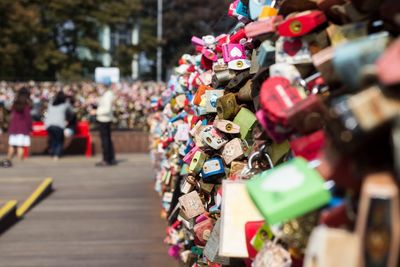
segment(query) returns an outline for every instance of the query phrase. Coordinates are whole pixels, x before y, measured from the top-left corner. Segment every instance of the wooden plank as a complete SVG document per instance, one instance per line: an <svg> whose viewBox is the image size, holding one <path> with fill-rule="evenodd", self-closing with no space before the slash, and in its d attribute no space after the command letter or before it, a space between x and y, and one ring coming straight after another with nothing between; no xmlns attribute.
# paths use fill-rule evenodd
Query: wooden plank
<svg viewBox="0 0 400 267"><path fill-rule="evenodd" d="M93 166L100 158L88 159L81 157L67 157L55 162L46 157L31 157L25 162L16 164L14 168L4 170L1 175L16 184L24 180L33 182L32 176L45 177L53 177L57 191L38 205L13 227L0 237L0 266L14 267L48 267L53 266L96 267L167 266L176 267L178 263L167 256L168 247L163 242L166 224L160 217L160 204L158 196L153 190L153 171L147 154L135 154L133 155L116 155L121 163L117 167L97 168ZM15 186L8 185L9 189L16 190Z"/></svg>

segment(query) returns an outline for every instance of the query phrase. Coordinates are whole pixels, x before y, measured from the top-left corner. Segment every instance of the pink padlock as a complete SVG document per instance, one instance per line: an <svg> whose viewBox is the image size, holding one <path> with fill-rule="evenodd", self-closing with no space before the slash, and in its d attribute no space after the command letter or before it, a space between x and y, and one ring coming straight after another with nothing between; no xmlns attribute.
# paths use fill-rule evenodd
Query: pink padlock
<svg viewBox="0 0 400 267"><path fill-rule="evenodd" d="M202 53L205 57L214 62L218 61L218 58L217 54L210 49L203 48L202 51Z"/></svg>
<svg viewBox="0 0 400 267"><path fill-rule="evenodd" d="M246 55L245 50L243 45L239 44L225 44L222 46L222 50L224 61L227 63L233 60L242 59L246 59Z"/></svg>
<svg viewBox="0 0 400 267"><path fill-rule="evenodd" d="M196 36L192 36L191 40L192 44L196 46L200 46L203 47L205 45L203 40L200 38Z"/></svg>

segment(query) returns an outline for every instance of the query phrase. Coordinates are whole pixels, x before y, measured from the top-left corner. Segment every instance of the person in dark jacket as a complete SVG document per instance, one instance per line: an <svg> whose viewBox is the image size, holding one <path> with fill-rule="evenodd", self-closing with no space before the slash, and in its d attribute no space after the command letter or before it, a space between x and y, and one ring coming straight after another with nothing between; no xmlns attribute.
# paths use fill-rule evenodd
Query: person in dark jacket
<svg viewBox="0 0 400 267"><path fill-rule="evenodd" d="M58 160L62 154L63 150L64 142L64 130L67 125L67 114L71 111L71 107L64 93L61 91L56 94L54 99L48 107L47 113L45 119L45 125L47 129L49 137L50 149L51 154L54 160Z"/></svg>
<svg viewBox="0 0 400 267"><path fill-rule="evenodd" d="M14 101L13 105L11 109L11 114L9 127L8 131L9 135L9 145L7 159L1 163L3 167L12 167L12 161L16 152L21 161L24 157L24 148L30 146L31 142L30 137L30 133L32 129L32 120L30 112L30 108L29 91L23 87L18 93Z"/></svg>

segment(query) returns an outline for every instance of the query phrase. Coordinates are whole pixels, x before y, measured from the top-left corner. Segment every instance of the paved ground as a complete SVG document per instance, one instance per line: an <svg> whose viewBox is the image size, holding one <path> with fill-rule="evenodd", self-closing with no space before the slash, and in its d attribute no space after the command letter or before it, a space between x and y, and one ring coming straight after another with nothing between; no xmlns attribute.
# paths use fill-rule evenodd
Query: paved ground
<svg viewBox="0 0 400 267"><path fill-rule="evenodd" d="M178 266L176 262L167 256L167 247L162 243L165 231L165 223L160 217L160 203L157 195L153 189L153 175L148 155L142 154L135 155L121 155L119 159L123 161L118 166L109 168L93 168L95 160L78 157L65 158L56 163L45 157L33 157L11 169L0 169L0 182L15 183L30 183L46 177L53 177L56 191L28 213L23 221L19 222L0 237L0 267L126 267ZM12 194L9 189L7 194Z"/></svg>

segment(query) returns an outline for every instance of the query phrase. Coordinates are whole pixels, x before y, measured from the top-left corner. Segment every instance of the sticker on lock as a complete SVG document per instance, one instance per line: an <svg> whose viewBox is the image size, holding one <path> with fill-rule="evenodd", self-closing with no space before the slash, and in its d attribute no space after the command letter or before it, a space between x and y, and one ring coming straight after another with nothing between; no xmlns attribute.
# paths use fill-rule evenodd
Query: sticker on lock
<svg viewBox="0 0 400 267"><path fill-rule="evenodd" d="M209 125L210 126L206 126L200 134L200 137L203 142L212 148L218 150L228 142L223 135L216 130L213 126Z"/></svg>

